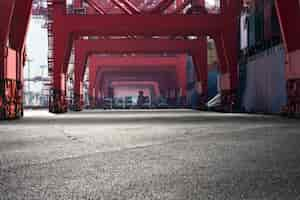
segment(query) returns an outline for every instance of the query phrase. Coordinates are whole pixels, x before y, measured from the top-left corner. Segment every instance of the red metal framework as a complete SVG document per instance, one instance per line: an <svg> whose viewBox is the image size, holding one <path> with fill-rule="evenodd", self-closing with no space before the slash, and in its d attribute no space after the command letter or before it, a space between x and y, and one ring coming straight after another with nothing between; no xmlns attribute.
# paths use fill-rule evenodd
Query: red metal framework
<svg viewBox="0 0 300 200"><path fill-rule="evenodd" d="M146 70L142 68L122 67L103 67L99 70L96 68L96 79L91 81L96 88L90 88L89 94L90 96L90 102L101 102L103 97L110 97L109 93L109 89L111 86L112 82L129 81L154 81L158 83L160 90L162 94L167 94L170 89L178 89L173 87L178 85L176 74L175 69L174 71L175 66L171 67L165 67L160 68L158 67L151 68Z"/></svg>
<svg viewBox="0 0 300 200"><path fill-rule="evenodd" d="M49 37L49 71L53 73L53 92L50 110L57 113L66 111L65 90L65 76L73 42L81 37L90 36L107 39L118 38L144 39L149 38L171 39L178 38L187 40L188 36L194 36L200 38L208 35L215 40L219 58L221 76L221 86L224 104L230 108L234 100L234 94L238 85L237 66L237 45L238 19L241 1L232 0L221 0L221 10L217 13L208 12L204 7L204 0L187 1L179 0L174 3L170 0L152 1L147 5L141 0L115 0L113 4L111 1L93 0L79 1L83 5L71 6L67 6L65 0L47 0ZM1 118L13 118L22 114L22 73L26 55L24 45L25 38L33 0L1 0L0 5L0 76L1 81L0 92L0 112ZM297 23L300 18L300 9L299 0L290 0L288 4L283 0L277 0L276 5L287 55L286 62L289 102L286 110L290 113L299 112L300 102L299 98L300 94L299 50L300 46L298 38L300 29ZM89 12L79 12L82 7ZM39 1L34 0L34 5L39 5ZM203 58L197 61L202 62ZM190 5L192 9L187 9Z"/></svg>
<svg viewBox="0 0 300 200"><path fill-rule="evenodd" d="M230 88L224 88L232 93L237 86L237 61L235 56L237 51L237 38L236 34L231 34L237 32L237 18L239 10L239 3L235 1L222 1L222 7L223 11L219 14L214 14L204 13L185 15L138 14L130 15L103 15L99 16L95 15L67 15L65 2L62 0L55 0L53 5L54 7L53 14L54 22L53 27L54 39L54 43L60 46L54 46L54 81L53 85L55 93L54 95L56 111L61 112L65 111L57 102L61 101L60 105L64 104L65 90L63 78L67 70L67 64L73 39L82 36L92 35L111 36L128 36L137 37L166 36L170 37L196 35L209 35L217 40L220 50L220 55L225 59L221 68L223 68L222 72L230 73L230 76L224 76L230 78ZM53 107L50 107L51 112Z"/></svg>
<svg viewBox="0 0 300 200"><path fill-rule="evenodd" d="M90 60L89 75L89 92L91 95L94 88L98 93L99 89L99 85L97 85L96 77L100 78L105 71L136 71L148 72L155 71L160 71L171 70L176 72L177 86L176 88L181 88L181 94L184 98L186 95L186 87L187 82L186 77L186 55L177 55L179 56L165 57L161 57L129 56L123 57L125 56L107 57L108 56L103 57L91 56ZM74 94L77 94L75 100L75 107L77 111L82 109L83 96L82 95L82 84L78 84L79 81L75 81L75 90ZM167 84L166 82L162 82L165 84L159 84L162 86ZM89 97L92 99L96 96L92 95Z"/></svg>
<svg viewBox="0 0 300 200"><path fill-rule="evenodd" d="M25 63L26 52L24 43L27 31L31 10L32 0L24 0L21 4L14 0L6 0L0 2L0 119L12 119L17 118L23 115L23 105L22 101L23 97L23 67Z"/></svg>
<svg viewBox="0 0 300 200"><path fill-rule="evenodd" d="M189 0L172 0L152 1L134 0L136 1L130 0L111 0L107 1L93 0L75 0L73 5L75 9L84 10L88 13L93 14L91 13L97 14L118 14L122 13L131 14L150 14L173 13L178 13L184 10L193 1ZM86 7L85 3L88 5Z"/></svg>
<svg viewBox="0 0 300 200"><path fill-rule="evenodd" d="M77 93L80 91L80 85L82 85L83 78L86 66L89 55L96 54L108 54L106 53L115 54L120 54L124 53L129 54L135 53L142 54L162 54L167 53L171 54L186 53L192 55L195 63L195 69L197 77L197 80L201 82L203 90L202 94L204 97L207 96L207 75L208 71L207 60L207 45L205 41L197 40L177 40L155 39L146 39L142 40L138 39L124 39L120 40L79 40L75 41L75 82L74 93L77 97L81 95ZM186 62L186 58L182 56L182 62L184 66ZM206 99L203 98L203 102L198 102L203 105ZM153 64L158 59L154 57ZM113 63L115 58L110 58Z"/></svg>

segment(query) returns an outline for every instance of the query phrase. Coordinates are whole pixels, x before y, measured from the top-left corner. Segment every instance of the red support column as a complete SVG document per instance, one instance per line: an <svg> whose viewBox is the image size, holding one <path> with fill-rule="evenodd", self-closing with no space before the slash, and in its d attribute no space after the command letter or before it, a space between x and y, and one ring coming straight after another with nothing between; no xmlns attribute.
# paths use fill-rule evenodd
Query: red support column
<svg viewBox="0 0 300 200"><path fill-rule="evenodd" d="M205 109L206 107L207 98L208 92L208 58L207 41L206 37L202 37L199 40L198 44L200 48L200 51L196 51L192 56L193 56L194 65L196 74L197 82L197 83L196 87L200 97L199 104L199 108L201 109Z"/></svg>
<svg viewBox="0 0 300 200"><path fill-rule="evenodd" d="M236 101L236 94L238 87L238 40L236 34L231 33L237 33L237 26L228 27L228 29L233 30L226 33L221 34L221 37L216 37L215 40L219 59L220 67L220 77L219 81L221 97L221 110L227 112L232 112L234 108Z"/></svg>
<svg viewBox="0 0 300 200"><path fill-rule="evenodd" d="M197 51L192 55L193 57L195 69L197 81L196 87L200 97L199 100L199 108L201 109L205 109L206 107L207 98L208 92L208 51L207 40L206 36L200 36L199 38L198 47L199 45L199 50ZM190 11L193 14L201 13L206 15L207 11L205 9L205 0L192 0L191 3L192 3L192 7Z"/></svg>
<svg viewBox="0 0 300 200"><path fill-rule="evenodd" d="M96 66L94 66L91 62L89 70L89 84L88 93L90 105L91 108L94 108L96 104L96 89L95 84L96 86L97 69Z"/></svg>
<svg viewBox="0 0 300 200"><path fill-rule="evenodd" d="M68 59L66 59L70 57L71 49L71 44L70 39L68 33L63 28L65 23L63 17L66 11L65 4L64 0L56 0L53 5L53 14L52 12L53 20L53 57L54 61L53 74L53 84L52 93L50 96L49 111L53 113L62 113L67 112L66 89L66 75L67 71Z"/></svg>
<svg viewBox="0 0 300 200"><path fill-rule="evenodd" d="M15 1L13 0L11 1L7 0L5 1L1 1L0 4L0 79L4 79L4 70L6 65L5 58L7 54L8 40L10 31L13 12L15 5Z"/></svg>
<svg viewBox="0 0 300 200"><path fill-rule="evenodd" d="M276 3L277 14L279 19L283 39L286 52L286 68L287 90L288 100L286 108L285 107L284 112L290 115L299 114L300 112L300 42L299 38L300 32L300 28L299 24L300 18L300 4L299 0L292 0L288 1L281 0L277 0Z"/></svg>
<svg viewBox="0 0 300 200"><path fill-rule="evenodd" d="M6 0L7 1L1 1L0 4L0 120L8 119L10 114L9 113L9 102L6 100L10 100L7 89L8 79L8 73L9 67L16 67L14 63L13 65L15 66L11 66L11 54L16 52L11 50L8 46L8 40L11 27L11 21L12 19L15 2Z"/></svg>
<svg viewBox="0 0 300 200"><path fill-rule="evenodd" d="M25 62L25 58L24 53L25 49L24 44L29 22L32 4L32 0L25 0L21 3L13 0L3 0L0 4L0 41L0 119L14 119L23 116L23 73L23 69Z"/></svg>

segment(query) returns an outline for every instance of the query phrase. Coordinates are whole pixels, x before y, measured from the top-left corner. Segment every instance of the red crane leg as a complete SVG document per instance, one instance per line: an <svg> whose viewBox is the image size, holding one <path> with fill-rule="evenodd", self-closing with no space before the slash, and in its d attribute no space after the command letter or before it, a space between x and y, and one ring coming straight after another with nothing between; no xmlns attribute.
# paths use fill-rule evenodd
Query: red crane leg
<svg viewBox="0 0 300 200"><path fill-rule="evenodd" d="M299 25L300 17L300 2L297 0L291 0L287 2L281 0L277 0L276 3L277 14L279 19L282 34L286 51L286 68L287 88L288 100L287 105L284 110L287 114L292 115L300 113L300 39L299 41L300 29Z"/></svg>
<svg viewBox="0 0 300 200"><path fill-rule="evenodd" d="M53 58L54 62L53 73L53 87L50 95L49 104L49 111L53 113L62 113L67 112L66 89L66 77L68 61L71 51L71 42L69 41L68 34L63 28L64 21L60 21L61 14L65 12L65 8L63 3L54 3L53 6L53 31L52 29L53 35Z"/></svg>
<svg viewBox="0 0 300 200"><path fill-rule="evenodd" d="M232 27L230 32L222 34L222 36L215 39L219 59L220 67L220 88L222 103L221 110L227 112L232 112L236 101L236 96L235 96L238 86L238 40L236 34L229 34L237 32L237 28Z"/></svg>
<svg viewBox="0 0 300 200"><path fill-rule="evenodd" d="M5 1L1 1L0 4L0 80L2 80L5 78L4 74L5 74L6 67L7 47L9 35L11 24L13 12L15 4L15 1L11 1L7 0ZM3 102L3 94L0 94L0 102Z"/></svg>
<svg viewBox="0 0 300 200"><path fill-rule="evenodd" d="M199 104L199 108L201 109L205 109L207 100L208 90L208 58L207 45L207 41L206 37L202 37L199 41L198 45L201 47L201 50L196 52L192 55L194 63L197 81L198 82L197 86L197 90L200 96Z"/></svg>
<svg viewBox="0 0 300 200"><path fill-rule="evenodd" d="M26 59L25 56L25 41L28 30L32 6L32 0L25 0L21 2L23 3L16 3L14 10L14 13L11 24L10 39L10 43L11 47L17 51L17 60L16 79L18 81L22 81L23 77L23 68L25 64ZM23 99L22 89L22 85L20 82L18 87L20 90L18 93L20 94L19 99ZM19 100L19 101L22 105L21 100Z"/></svg>
<svg viewBox="0 0 300 200"><path fill-rule="evenodd" d="M32 0L25 0L21 3L16 1L9 1L5 0L0 3L1 9L5 9L0 14L3 20L3 25L1 24L1 30L3 26L3 28L0 33L0 63L1 67L0 78L0 91L4 91L0 96L0 119L13 119L22 116L23 112L23 105L22 101L23 97L22 83L23 77L23 68L25 61L24 44L31 11L32 4ZM9 43L9 47L7 46Z"/></svg>

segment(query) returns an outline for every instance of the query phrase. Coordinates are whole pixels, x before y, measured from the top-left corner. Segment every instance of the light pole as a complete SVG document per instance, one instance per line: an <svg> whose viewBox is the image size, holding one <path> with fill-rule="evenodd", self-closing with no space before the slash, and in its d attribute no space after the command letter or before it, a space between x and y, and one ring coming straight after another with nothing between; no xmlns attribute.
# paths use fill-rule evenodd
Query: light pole
<svg viewBox="0 0 300 200"><path fill-rule="evenodd" d="M31 79L30 74L30 63L34 60L32 59L28 58L26 59L27 63L27 68L28 66L27 72L28 70L27 85L28 83L27 87L28 101L28 105L30 102L29 103L30 99L30 80L31 82L30 77Z"/></svg>

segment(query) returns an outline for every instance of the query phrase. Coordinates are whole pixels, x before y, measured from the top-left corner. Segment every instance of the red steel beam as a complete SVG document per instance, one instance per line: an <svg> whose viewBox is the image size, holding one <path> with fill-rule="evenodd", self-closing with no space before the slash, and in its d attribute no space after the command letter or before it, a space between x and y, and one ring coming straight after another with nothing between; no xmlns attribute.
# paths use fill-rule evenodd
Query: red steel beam
<svg viewBox="0 0 300 200"><path fill-rule="evenodd" d="M128 9L130 10L131 14L141 14L141 11L133 4L128 0L119 0L120 3L124 4L127 8Z"/></svg>
<svg viewBox="0 0 300 200"><path fill-rule="evenodd" d="M113 3L125 13L130 15L134 14L132 12L127 6L120 2L120 0L111 0Z"/></svg>
<svg viewBox="0 0 300 200"><path fill-rule="evenodd" d="M101 5L99 5L96 1L92 0L85 0L88 5L94 9L97 13L102 15L107 14L103 8L102 9Z"/></svg>
<svg viewBox="0 0 300 200"><path fill-rule="evenodd" d="M164 0L160 1L158 5L152 9L148 10L145 10L143 11L149 13L154 14L159 14L163 12L169 7L171 6L171 4L175 1L173 0Z"/></svg>

